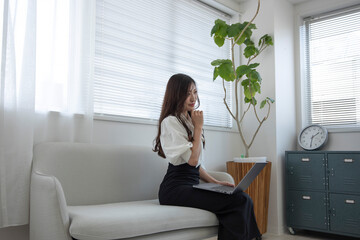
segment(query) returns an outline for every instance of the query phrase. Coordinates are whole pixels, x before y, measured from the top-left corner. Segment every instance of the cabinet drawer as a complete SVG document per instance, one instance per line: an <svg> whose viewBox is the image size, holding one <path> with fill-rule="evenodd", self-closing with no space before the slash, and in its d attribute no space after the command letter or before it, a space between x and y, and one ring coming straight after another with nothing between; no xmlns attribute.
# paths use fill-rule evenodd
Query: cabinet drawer
<svg viewBox="0 0 360 240"><path fill-rule="evenodd" d="M293 191L288 191L287 194L287 223L289 227L300 227L303 229L320 229L327 230L327 215L326 194L323 192L315 192Z"/></svg>
<svg viewBox="0 0 360 240"><path fill-rule="evenodd" d="M329 191L333 192L337 192L360 193L360 154L340 154L332 153L328 155L328 159L329 181Z"/></svg>
<svg viewBox="0 0 360 240"><path fill-rule="evenodd" d="M303 153L299 154L287 154L286 171L287 180L286 183L288 189L305 190L325 190L326 187L325 182L325 154L306 154Z"/></svg>
<svg viewBox="0 0 360 240"><path fill-rule="evenodd" d="M344 233L360 234L360 196L351 195L335 194L330 194L330 207L329 211L330 215L330 230L335 232Z"/></svg>

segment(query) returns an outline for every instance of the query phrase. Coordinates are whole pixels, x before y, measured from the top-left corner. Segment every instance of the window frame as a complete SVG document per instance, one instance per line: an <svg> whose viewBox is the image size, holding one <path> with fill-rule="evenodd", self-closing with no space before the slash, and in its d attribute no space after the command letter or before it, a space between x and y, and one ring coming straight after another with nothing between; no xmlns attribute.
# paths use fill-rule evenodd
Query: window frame
<svg viewBox="0 0 360 240"><path fill-rule="evenodd" d="M300 90L300 102L298 106L300 107L300 120L301 118L300 126L302 130L304 127L314 123L311 122L311 115L310 93L310 89L309 84L311 84L308 75L310 71L308 65L306 53L308 46L308 33L306 28L306 24L305 20L311 18L322 18L327 19L331 18L331 15L336 15L342 12L345 14L345 12L354 12L360 10L360 4L354 4L356 5L345 6L325 11L316 11L306 15L298 15L299 19L298 25L299 29L297 39L299 42L298 46L299 62L299 75L300 84L299 82ZM352 126L348 124L341 124L337 125L321 125L324 127L330 132L339 132L337 133L345 132L360 132L360 124L357 126Z"/></svg>

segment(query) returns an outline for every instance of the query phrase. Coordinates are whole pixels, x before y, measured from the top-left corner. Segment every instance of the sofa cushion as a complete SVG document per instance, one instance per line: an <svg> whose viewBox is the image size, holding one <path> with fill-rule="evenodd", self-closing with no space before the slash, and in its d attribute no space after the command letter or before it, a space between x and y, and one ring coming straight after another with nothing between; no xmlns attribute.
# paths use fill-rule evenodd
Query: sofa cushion
<svg viewBox="0 0 360 240"><path fill-rule="evenodd" d="M155 200L137 201L98 205L76 206L68 206L68 209L71 221L70 232L71 236L77 239L99 240L110 239L118 239L146 235L155 233L180 229L214 226L218 226L218 221L215 214L204 210L192 208L160 205L157 199Z"/></svg>

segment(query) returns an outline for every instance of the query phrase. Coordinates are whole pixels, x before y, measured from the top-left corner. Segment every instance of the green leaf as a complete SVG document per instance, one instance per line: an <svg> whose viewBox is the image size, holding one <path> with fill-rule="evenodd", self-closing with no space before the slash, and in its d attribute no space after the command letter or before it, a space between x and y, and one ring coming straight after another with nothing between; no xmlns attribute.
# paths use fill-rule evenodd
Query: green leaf
<svg viewBox="0 0 360 240"><path fill-rule="evenodd" d="M246 86L249 85L249 81L251 80L248 79L246 79L242 81L241 84L242 86Z"/></svg>
<svg viewBox="0 0 360 240"><path fill-rule="evenodd" d="M211 62L212 67L213 66L217 66L221 64L221 60L223 59L217 59Z"/></svg>
<svg viewBox="0 0 360 240"><path fill-rule="evenodd" d="M259 41L258 45L260 46L262 43L262 42L266 45L273 45L273 42L272 37L267 34L266 34L260 38Z"/></svg>
<svg viewBox="0 0 360 240"><path fill-rule="evenodd" d="M213 80L214 80L219 76L223 78L224 80L229 81L233 81L235 78L235 74L233 70L232 63L232 61L228 59L218 59L211 62L212 67L213 66L215 66L213 74Z"/></svg>
<svg viewBox="0 0 360 240"><path fill-rule="evenodd" d="M258 63L254 63L247 66L250 68L255 68L261 64Z"/></svg>
<svg viewBox="0 0 360 240"><path fill-rule="evenodd" d="M211 36L217 32L218 32L219 28L220 28L219 24L215 24L212 29L211 32Z"/></svg>
<svg viewBox="0 0 360 240"><path fill-rule="evenodd" d="M243 34L240 38L239 37L245 27L247 23L247 22L241 24L239 23L231 25L228 30L228 36L231 37L233 36L235 40L239 39L236 43L236 44L241 45L241 44L246 42L246 43L254 45L254 44L250 39L250 38L252 34L252 30L251 30L253 25L251 23L250 27L245 30Z"/></svg>
<svg viewBox="0 0 360 240"><path fill-rule="evenodd" d="M244 33L244 36L245 34L247 38L248 38L249 40L252 35L252 30L248 28L247 28Z"/></svg>
<svg viewBox="0 0 360 240"><path fill-rule="evenodd" d="M214 69L213 76L213 80L214 82L219 75L219 72L218 67L215 67Z"/></svg>
<svg viewBox="0 0 360 240"><path fill-rule="evenodd" d="M247 99L251 99L252 96L251 96L249 87L248 86L244 86L244 95Z"/></svg>
<svg viewBox="0 0 360 240"><path fill-rule="evenodd" d="M232 64L231 60L227 59L217 59L211 62L212 67L213 66L217 66L220 65L224 63L229 64L229 63Z"/></svg>
<svg viewBox="0 0 360 240"><path fill-rule="evenodd" d="M216 36L226 37L227 36L227 32L228 26L226 22L220 19L216 19L218 20L215 20L215 24L213 28L212 27L211 35L211 37L214 33L215 35Z"/></svg>
<svg viewBox="0 0 360 240"><path fill-rule="evenodd" d="M227 32L228 26L225 21L221 20L222 19L217 19L216 21L215 19L215 24L212 29L211 32L211 36L215 35L214 36L214 42L220 47L224 45L225 39L227 35Z"/></svg>
<svg viewBox="0 0 360 240"><path fill-rule="evenodd" d="M218 66L223 63L227 61L231 61L228 59L217 59L211 62L212 67L213 66Z"/></svg>
<svg viewBox="0 0 360 240"><path fill-rule="evenodd" d="M257 100L253 97L251 100L251 104L255 106L256 106L257 102Z"/></svg>
<svg viewBox="0 0 360 240"><path fill-rule="evenodd" d="M248 67L250 66L245 65L241 65L236 69L236 73L239 80L243 75L249 74L247 73L251 72L251 68Z"/></svg>
<svg viewBox="0 0 360 240"><path fill-rule="evenodd" d="M272 103L276 102L275 101L275 100L268 97L266 99Z"/></svg>
<svg viewBox="0 0 360 240"><path fill-rule="evenodd" d="M248 58L254 55L259 52L257 48L255 47L256 46L251 45L247 46L244 50L244 55L247 59Z"/></svg>
<svg viewBox="0 0 360 240"><path fill-rule="evenodd" d="M244 93L245 97L247 97L249 99L253 98L255 96L256 92L254 89L254 85L253 87L251 83L250 85L248 85L244 86ZM252 87L249 87L250 86Z"/></svg>
<svg viewBox="0 0 360 240"><path fill-rule="evenodd" d="M215 19L215 24L212 29L211 32L211 37L214 33L216 35L220 35L224 37L226 36L227 31L226 31L228 26L225 21L221 20L222 19L217 19L216 21ZM224 36L224 32L225 30L225 34Z"/></svg>
<svg viewBox="0 0 360 240"><path fill-rule="evenodd" d="M227 32L228 37L234 37L239 35L242 29L241 30L241 26L240 23L235 23L237 24L233 24L228 27Z"/></svg>
<svg viewBox="0 0 360 240"><path fill-rule="evenodd" d="M251 97L250 99L246 97L245 96L244 101L245 103L249 103L251 101Z"/></svg>
<svg viewBox="0 0 360 240"><path fill-rule="evenodd" d="M260 105L260 109L262 109L265 105L267 102L266 98L265 100L262 101Z"/></svg>
<svg viewBox="0 0 360 240"><path fill-rule="evenodd" d="M244 44L245 39L246 41L246 36L244 35L242 35L238 41L237 40L236 44L241 45L243 42ZM235 40L239 37L238 36L234 38L236 39Z"/></svg>
<svg viewBox="0 0 360 240"><path fill-rule="evenodd" d="M261 87L259 83L258 82L254 82L256 83L253 83L253 87L256 92L261 93Z"/></svg>
<svg viewBox="0 0 360 240"><path fill-rule="evenodd" d="M251 72L250 72L246 75L251 81L256 82L261 82L262 80L262 79L259 73L254 69L252 69Z"/></svg>
<svg viewBox="0 0 360 240"><path fill-rule="evenodd" d="M225 39L224 37L215 35L214 37L214 41L218 47L220 47L224 45Z"/></svg>
<svg viewBox="0 0 360 240"><path fill-rule="evenodd" d="M224 80L229 81L234 81L235 79L235 74L233 70L232 63L229 59L228 61L221 64L218 68L218 73Z"/></svg>
<svg viewBox="0 0 360 240"><path fill-rule="evenodd" d="M251 23L248 28L249 29L257 29L256 25L253 23ZM244 27L250 22L245 21L245 22L243 23Z"/></svg>
<svg viewBox="0 0 360 240"><path fill-rule="evenodd" d="M244 35L245 34L247 38L250 38L252 34L252 29L256 29L256 28L255 24L250 24L248 28L244 31ZM241 30L243 30L246 26L248 23L249 22L245 22L241 24Z"/></svg>
<svg viewBox="0 0 360 240"><path fill-rule="evenodd" d="M247 38L244 42L244 44L248 46L255 45L253 41L249 38Z"/></svg>
<svg viewBox="0 0 360 240"><path fill-rule="evenodd" d="M265 44L268 45L273 45L273 40L271 36L266 36L265 40Z"/></svg>

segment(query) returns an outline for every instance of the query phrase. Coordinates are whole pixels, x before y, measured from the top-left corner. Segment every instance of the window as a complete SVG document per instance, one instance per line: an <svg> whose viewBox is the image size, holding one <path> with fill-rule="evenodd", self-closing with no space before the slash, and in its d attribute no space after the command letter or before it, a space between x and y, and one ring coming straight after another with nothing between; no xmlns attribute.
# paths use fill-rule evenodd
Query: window
<svg viewBox="0 0 360 240"><path fill-rule="evenodd" d="M308 124L319 124L331 129L360 128L360 6L345 9L304 19L303 38L305 42L305 66L306 94L305 109Z"/></svg>
<svg viewBox="0 0 360 240"><path fill-rule="evenodd" d="M219 18L229 21L229 16L198 1L180 0L175 1L171 0L154 1L140 0L135 1L131 0L97 0L94 72L94 112L99 116L118 116L130 118L157 120L160 114L163 97L168 79L172 75L176 73L185 73L192 77L197 83L201 104L200 108L206 112L204 125L222 127L231 127L232 122L223 102L224 93L221 81L212 82L213 68L210 61L220 58L228 59L230 55L230 46L218 48L210 36L210 32L215 20ZM232 96L229 94L227 101L231 103Z"/></svg>

